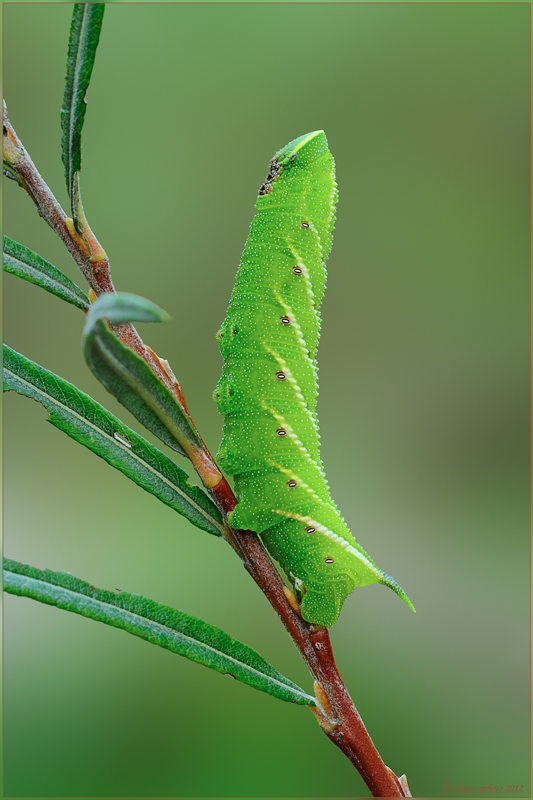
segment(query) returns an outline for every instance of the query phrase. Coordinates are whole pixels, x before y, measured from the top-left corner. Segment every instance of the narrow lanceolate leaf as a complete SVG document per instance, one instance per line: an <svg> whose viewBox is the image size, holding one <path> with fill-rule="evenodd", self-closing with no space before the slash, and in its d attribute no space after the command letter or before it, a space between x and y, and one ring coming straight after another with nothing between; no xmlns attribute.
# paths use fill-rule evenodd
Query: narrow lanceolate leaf
<svg viewBox="0 0 533 800"><path fill-rule="evenodd" d="M86 109L85 95L90 81L100 34L105 7L105 3L75 3L74 6L69 38L65 89L61 116L62 138L62 155L68 191L72 203L74 175L81 167L81 136Z"/></svg>
<svg viewBox="0 0 533 800"><path fill-rule="evenodd" d="M144 489L185 517L196 526L219 537L223 532L223 525L221 516L213 502L199 487L189 485L187 474L159 450L132 430L97 402L68 382L4 345L4 391L12 390L42 403L49 411L49 422L98 455Z"/></svg>
<svg viewBox="0 0 533 800"><path fill-rule="evenodd" d="M98 589L68 573L38 569L4 558L4 590L10 593L31 598L90 618L121 629L219 672L229 674L238 680L287 702L315 706L315 699L282 675L251 648L237 641L218 628L190 615L139 595L122 592L116 593Z"/></svg>
<svg viewBox="0 0 533 800"><path fill-rule="evenodd" d="M188 417L171 392L156 376L145 361L122 343L108 327L105 320L114 323L134 322L159 322L169 320L168 315L153 303L135 295L124 293L107 293L100 296L88 313L83 335L83 347L86 360L90 368L100 382L148 429L169 446L184 455L201 448L201 442Z"/></svg>
<svg viewBox="0 0 533 800"><path fill-rule="evenodd" d="M38 286L85 311L89 309L90 301L83 291L58 269L37 254L6 236L4 236L4 252L3 265L4 271L11 273Z"/></svg>

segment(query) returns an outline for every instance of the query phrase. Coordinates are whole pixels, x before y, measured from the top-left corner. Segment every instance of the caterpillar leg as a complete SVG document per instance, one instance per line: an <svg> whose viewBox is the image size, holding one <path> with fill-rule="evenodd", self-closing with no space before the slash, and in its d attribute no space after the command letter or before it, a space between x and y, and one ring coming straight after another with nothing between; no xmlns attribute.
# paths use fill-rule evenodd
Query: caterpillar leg
<svg viewBox="0 0 533 800"><path fill-rule="evenodd" d="M347 575L342 575L320 588L314 587L305 591L301 605L301 615L306 621L325 626L330 627L337 621L344 601L357 586L351 577Z"/></svg>

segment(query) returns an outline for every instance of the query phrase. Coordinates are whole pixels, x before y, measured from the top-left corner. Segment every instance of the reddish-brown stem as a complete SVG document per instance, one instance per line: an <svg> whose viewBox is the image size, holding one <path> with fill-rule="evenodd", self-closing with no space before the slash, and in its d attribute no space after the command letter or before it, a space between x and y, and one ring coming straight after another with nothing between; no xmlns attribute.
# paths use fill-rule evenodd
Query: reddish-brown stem
<svg viewBox="0 0 533 800"><path fill-rule="evenodd" d="M281 620L313 676L318 705L312 710L325 734L350 760L358 770L374 797L410 797L405 776L399 779L383 762L370 737L339 674L334 658L328 629L305 622L297 611L297 604L289 602L283 581L257 534L249 531L235 530L226 525L226 538L238 554L245 568L265 595ZM4 158L9 170L34 201L41 216L60 237L83 273L95 295L115 291L111 277L108 259L88 226L79 234L40 175L9 121L4 102ZM235 496L201 437L202 447L188 454L205 486L226 518L237 504ZM152 350L144 344L132 324L114 325L114 331L121 340L144 359L159 378L172 392L194 425L179 385L166 362L162 362Z"/></svg>
<svg viewBox="0 0 533 800"><path fill-rule="evenodd" d="M67 216L36 168L31 158L10 123L5 102L3 106L4 145L4 159L8 161L13 170L18 176L20 184L35 202L39 214L59 236L76 263L80 268L93 291L98 295L104 292L115 292L110 276L108 262L106 270L104 263L97 268L92 264L89 256L80 248L80 244L74 241L66 222Z"/></svg>
<svg viewBox="0 0 533 800"><path fill-rule="evenodd" d="M328 737L350 760L358 770L374 797L403 797L411 795L405 793L396 775L384 764L367 731L340 676L335 662L328 629L307 623L292 608L285 595L283 582L256 533L229 529L228 536L241 558L243 565L266 596L280 618L326 699L327 708L319 708L314 711L320 725ZM317 700L321 701L320 692L317 692Z"/></svg>
<svg viewBox="0 0 533 800"><path fill-rule="evenodd" d="M59 236L84 275L95 295L116 291L112 282L108 258L90 228L86 226L82 236L77 231L37 169L9 120L5 100L3 106L3 124L4 162L35 203L39 214ZM143 358L161 381L170 389L196 429L180 387L173 374L167 370L155 353L144 344L133 324L112 325L114 331L123 343ZM227 497L226 482L197 430L202 446L187 453L208 489L220 484L218 492L223 497Z"/></svg>

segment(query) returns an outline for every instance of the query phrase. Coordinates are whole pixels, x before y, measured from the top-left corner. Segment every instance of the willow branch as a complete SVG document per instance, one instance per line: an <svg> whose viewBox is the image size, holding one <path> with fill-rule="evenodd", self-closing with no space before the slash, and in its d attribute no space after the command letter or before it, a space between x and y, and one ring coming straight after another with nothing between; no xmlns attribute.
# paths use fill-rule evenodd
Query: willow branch
<svg viewBox="0 0 533 800"><path fill-rule="evenodd" d="M320 726L328 737L349 759L358 771L374 797L411 797L404 775L400 779L384 764L367 731L339 674L333 654L328 629L311 624L302 619L296 597L285 585L257 534L249 531L235 530L226 524L226 537L241 559L243 565L275 610L312 675L318 707L312 709ZM107 256L86 222L80 235L41 176L9 121L5 104L3 110L4 140L4 170L7 176L17 181L33 200L40 215L59 236L88 282L95 296L108 292L115 292ZM226 518L238 503L235 496L198 432L203 448L188 454L201 480ZM144 343L132 324L114 325L114 330L121 340L145 360L157 376L173 393L194 425L180 387L167 362L161 359Z"/></svg>
<svg viewBox="0 0 533 800"><path fill-rule="evenodd" d="M322 729L328 737L353 763L373 795L377 797L411 797L405 777L399 778L384 764L367 731L340 676L335 662L328 630L323 627L310 624L303 620L297 609L296 597L286 587L259 538L254 532L229 530L228 534L233 540L233 545L241 557L242 563L277 613L314 678L316 695L319 705L318 709L312 709Z"/></svg>
<svg viewBox="0 0 533 800"><path fill-rule="evenodd" d="M72 219L68 217L39 172L9 120L5 101L3 107L3 151L4 173L16 181L27 193L36 205L39 214L59 236L89 284L95 297L105 292L115 292L108 257L86 222L81 235L77 232ZM162 360L144 343L133 325L129 323L111 326L121 341L145 360L156 375L172 392L195 427L180 386L168 364ZM214 491L214 496L226 502L231 495L230 488L198 432L203 447L191 451L188 455L207 488Z"/></svg>

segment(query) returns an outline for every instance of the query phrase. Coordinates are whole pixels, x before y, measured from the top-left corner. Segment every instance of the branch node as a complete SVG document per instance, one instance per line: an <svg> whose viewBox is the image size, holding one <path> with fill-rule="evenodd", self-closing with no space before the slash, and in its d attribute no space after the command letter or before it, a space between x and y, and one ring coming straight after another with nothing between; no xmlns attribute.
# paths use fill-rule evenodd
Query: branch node
<svg viewBox="0 0 533 800"><path fill-rule="evenodd" d="M407 782L406 776L404 775L399 779L394 772L388 767L386 767L389 775L397 788L399 792L401 797L412 797Z"/></svg>
<svg viewBox="0 0 533 800"><path fill-rule="evenodd" d="M404 775L400 776L398 780L403 791L405 797L412 797L407 781L405 773Z"/></svg>
<svg viewBox="0 0 533 800"><path fill-rule="evenodd" d="M319 725L326 735L330 736L335 730L337 723L333 721L328 719L323 713L319 707L313 707L309 706L310 710L314 715Z"/></svg>
<svg viewBox="0 0 533 800"><path fill-rule="evenodd" d="M316 698L322 708L330 719L334 719L334 715L328 696L319 682L320 681L314 680L314 690Z"/></svg>
<svg viewBox="0 0 533 800"><path fill-rule="evenodd" d="M76 229L75 224L73 219L69 217L65 217L65 224L67 228L71 238L74 243L82 252L86 258L90 258L90 253L87 244L82 236L80 235Z"/></svg>
<svg viewBox="0 0 533 800"><path fill-rule="evenodd" d="M310 633L313 634L317 634L322 632L326 630L325 626L314 623L310 623Z"/></svg>
<svg viewBox="0 0 533 800"><path fill-rule="evenodd" d="M295 613L301 616L300 609L300 605L297 598L295 594L292 590L287 587L283 587L283 590L288 602Z"/></svg>

